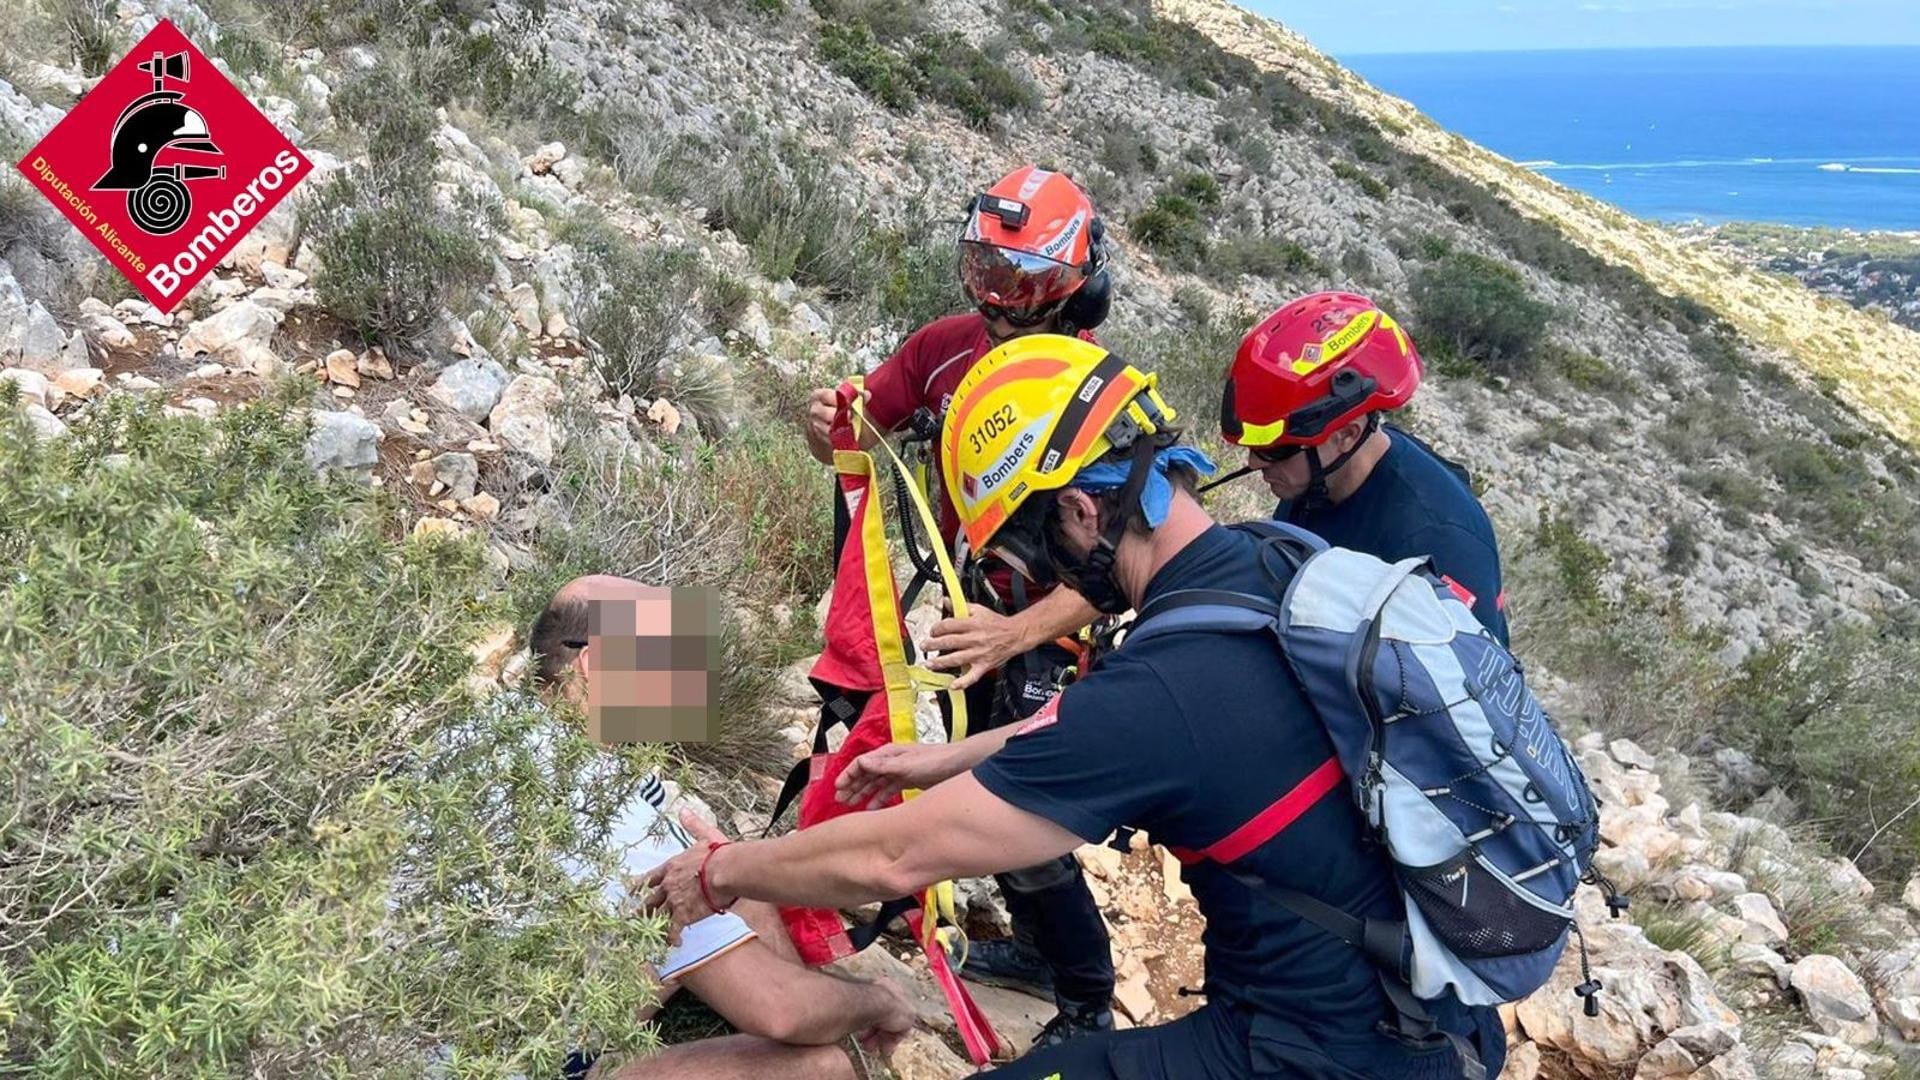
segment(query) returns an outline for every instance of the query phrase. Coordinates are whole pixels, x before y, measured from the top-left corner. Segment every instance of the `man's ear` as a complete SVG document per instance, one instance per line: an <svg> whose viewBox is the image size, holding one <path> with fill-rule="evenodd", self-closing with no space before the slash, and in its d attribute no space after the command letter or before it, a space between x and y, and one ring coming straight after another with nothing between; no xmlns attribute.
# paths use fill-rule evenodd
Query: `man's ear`
<svg viewBox="0 0 1920 1080"><path fill-rule="evenodd" d="M1343 425L1335 435L1335 454L1345 453L1357 445L1365 436L1367 432L1366 416L1362 415Z"/></svg>
<svg viewBox="0 0 1920 1080"><path fill-rule="evenodd" d="M1090 544L1100 535L1099 508L1097 501L1085 491L1069 487L1061 490L1056 497L1056 512L1060 515L1062 528L1066 535Z"/></svg>

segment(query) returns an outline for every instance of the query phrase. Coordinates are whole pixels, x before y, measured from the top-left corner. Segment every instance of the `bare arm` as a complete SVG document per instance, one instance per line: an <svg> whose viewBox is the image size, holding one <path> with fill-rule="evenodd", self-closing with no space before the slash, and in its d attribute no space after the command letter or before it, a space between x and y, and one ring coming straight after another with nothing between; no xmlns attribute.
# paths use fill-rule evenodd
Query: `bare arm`
<svg viewBox="0 0 1920 1080"><path fill-rule="evenodd" d="M836 779L836 799L843 804L873 807L887 802L896 794L908 789L925 789L967 771L998 752L1023 725L1009 724L950 744L893 743L875 749L855 759Z"/></svg>
<svg viewBox="0 0 1920 1080"><path fill-rule="evenodd" d="M710 853L701 846L675 857L648 876L650 906L671 905L677 925L696 920L710 911L698 880L700 864L707 860L707 891L722 907L741 896L784 904L843 907L910 894L929 884L957 876L978 876L1035 864L1071 852L1082 843L1076 835L1051 821L1012 806L986 790L970 773L938 785L912 801L885 810L847 815L773 840L730 844Z"/></svg>
<svg viewBox="0 0 1920 1080"><path fill-rule="evenodd" d="M931 655L928 665L939 670L966 669L955 681L956 688L965 688L1016 656L1080 630L1091 623L1100 613L1077 592L1061 586L1015 615L1005 616L975 606L965 618L948 618L935 624L925 644Z"/></svg>

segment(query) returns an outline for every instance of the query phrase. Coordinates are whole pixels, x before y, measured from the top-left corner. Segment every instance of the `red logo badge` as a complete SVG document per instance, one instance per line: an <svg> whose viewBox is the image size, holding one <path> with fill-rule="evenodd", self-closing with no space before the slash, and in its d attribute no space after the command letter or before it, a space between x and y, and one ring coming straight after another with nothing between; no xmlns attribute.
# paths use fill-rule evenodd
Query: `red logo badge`
<svg viewBox="0 0 1920 1080"><path fill-rule="evenodd" d="M45 195L162 311L169 311L312 169L309 161L170 22L162 21L18 163L19 171Z"/></svg>

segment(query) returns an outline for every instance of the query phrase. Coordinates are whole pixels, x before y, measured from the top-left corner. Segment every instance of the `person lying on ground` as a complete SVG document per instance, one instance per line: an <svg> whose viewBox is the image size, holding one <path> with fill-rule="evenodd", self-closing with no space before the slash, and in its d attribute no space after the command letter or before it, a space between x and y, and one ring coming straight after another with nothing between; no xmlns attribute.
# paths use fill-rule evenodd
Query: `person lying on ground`
<svg viewBox="0 0 1920 1080"><path fill-rule="evenodd" d="M885 1057L915 1023L916 1012L902 989L885 979L867 983L802 966L775 905L746 900L725 914L714 914L681 932L657 971L661 1006L684 987L740 1033L668 1047L653 1056L610 1068L598 1062L587 1075L596 1080L734 1080L854 1078L857 1074L845 1042L854 1037L871 1053ZM625 603L666 592L625 578L590 575L563 586L535 622L530 638L535 683L545 698L588 709L600 637L591 631L596 603ZM711 824L691 814L682 819L686 833L648 836L665 802L658 780L651 777L615 829L631 856L666 845L702 847L722 837ZM657 855L633 871L652 868Z"/></svg>

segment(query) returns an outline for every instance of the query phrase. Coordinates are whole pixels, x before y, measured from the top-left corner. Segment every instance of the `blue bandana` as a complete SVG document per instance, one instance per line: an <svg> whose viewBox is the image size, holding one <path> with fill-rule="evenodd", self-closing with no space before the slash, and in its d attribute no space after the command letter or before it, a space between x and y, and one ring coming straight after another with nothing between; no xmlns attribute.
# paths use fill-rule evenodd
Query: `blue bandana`
<svg viewBox="0 0 1920 1080"><path fill-rule="evenodd" d="M1141 507L1149 526L1156 528L1165 520L1171 504L1173 489L1167 475L1169 467L1176 464L1188 466L1204 477L1218 471L1215 463L1199 449L1189 446L1176 446L1158 451L1153 458L1153 470L1147 479L1140 496ZM1104 461L1083 470L1075 476L1070 485L1093 494L1101 494L1123 487L1130 473L1131 461Z"/></svg>

